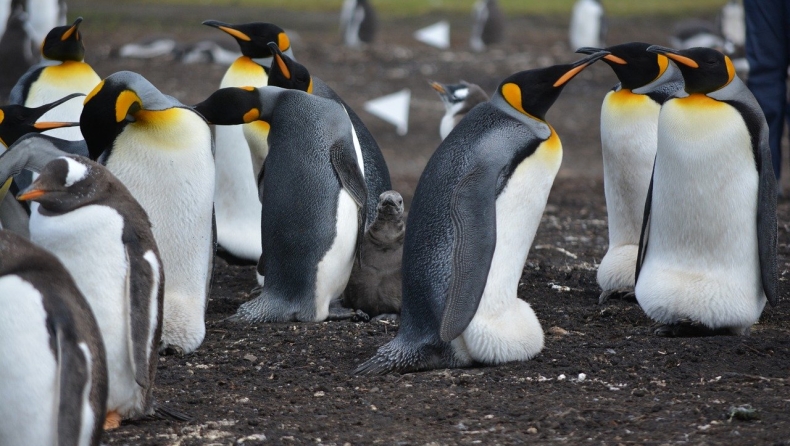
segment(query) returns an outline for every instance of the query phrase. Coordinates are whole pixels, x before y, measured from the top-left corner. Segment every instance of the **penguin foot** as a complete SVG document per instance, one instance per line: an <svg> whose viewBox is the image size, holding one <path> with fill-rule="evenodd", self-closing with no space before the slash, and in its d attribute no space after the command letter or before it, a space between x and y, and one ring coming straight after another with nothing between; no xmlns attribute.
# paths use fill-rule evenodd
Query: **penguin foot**
<svg viewBox="0 0 790 446"><path fill-rule="evenodd" d="M659 326L654 332L655 336L666 337L695 337L718 336L748 336L751 328L734 327L712 328L703 325L692 321L680 321L674 324L667 324Z"/></svg>
<svg viewBox="0 0 790 446"><path fill-rule="evenodd" d="M339 304L331 304L329 308L329 313L326 320L338 321L341 320L350 320L354 322L367 322L371 319L366 313L360 310L355 310L343 307Z"/></svg>
<svg viewBox="0 0 790 446"><path fill-rule="evenodd" d="M603 304L611 298L616 298L627 301L636 301L635 293L633 288L619 288L621 289L606 290L601 293L599 297L599 304Z"/></svg>
<svg viewBox="0 0 790 446"><path fill-rule="evenodd" d="M399 323L400 319L399 314L395 313L385 313L377 316L372 319L371 322L394 323Z"/></svg>
<svg viewBox="0 0 790 446"><path fill-rule="evenodd" d="M185 352L182 348L174 345L170 345L160 349L159 354L165 356L180 356L178 357L184 356Z"/></svg>
<svg viewBox="0 0 790 446"><path fill-rule="evenodd" d="M104 431L115 429L120 427L121 421L121 416L118 412L113 410L106 414L105 421L103 427Z"/></svg>

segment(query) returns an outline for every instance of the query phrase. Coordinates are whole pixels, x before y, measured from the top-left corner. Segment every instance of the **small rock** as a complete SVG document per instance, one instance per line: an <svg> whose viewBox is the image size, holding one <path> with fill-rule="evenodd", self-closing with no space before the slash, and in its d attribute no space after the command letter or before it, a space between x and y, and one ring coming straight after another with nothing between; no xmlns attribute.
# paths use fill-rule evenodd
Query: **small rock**
<svg viewBox="0 0 790 446"><path fill-rule="evenodd" d="M550 335L560 336L564 336L569 334L570 333L566 330L560 327L556 326L552 326L547 330Z"/></svg>
<svg viewBox="0 0 790 446"><path fill-rule="evenodd" d="M564 381L566 379L566 375L562 374L560 374L557 379L559 381Z"/></svg>
<svg viewBox="0 0 790 446"><path fill-rule="evenodd" d="M730 422L733 418L743 421L751 421L760 419L757 409L752 408L751 405L746 405L744 406L734 407L730 407L729 412L729 418Z"/></svg>
<svg viewBox="0 0 790 446"><path fill-rule="evenodd" d="M325 396L325 392L323 391L318 391L314 393L314 397L321 397Z"/></svg>
<svg viewBox="0 0 790 446"><path fill-rule="evenodd" d="M486 415L483 417L486 419L493 419L494 417L494 415L490 414Z"/></svg>
<svg viewBox="0 0 790 446"><path fill-rule="evenodd" d="M538 433L538 432L537 428L533 427L530 427L525 431L529 434L533 435Z"/></svg>
<svg viewBox="0 0 790 446"><path fill-rule="evenodd" d="M631 395L638 397L642 397L646 395L646 390L644 389L634 389L631 393Z"/></svg>
<svg viewBox="0 0 790 446"><path fill-rule="evenodd" d="M244 359L251 362L255 362L257 359L257 357L251 354L248 354L243 357L243 359Z"/></svg>
<svg viewBox="0 0 790 446"><path fill-rule="evenodd" d="M377 411L377 407L374 405L370 405L370 409L373 411Z"/></svg>
<svg viewBox="0 0 790 446"><path fill-rule="evenodd" d="M584 373L579 373L578 378L577 378L579 382L583 381L585 380L587 375Z"/></svg>

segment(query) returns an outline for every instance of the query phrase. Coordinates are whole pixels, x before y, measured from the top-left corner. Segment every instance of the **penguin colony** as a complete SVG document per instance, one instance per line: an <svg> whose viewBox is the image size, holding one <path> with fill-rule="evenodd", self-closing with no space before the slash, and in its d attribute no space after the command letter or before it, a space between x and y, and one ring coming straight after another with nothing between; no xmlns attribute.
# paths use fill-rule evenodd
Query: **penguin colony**
<svg viewBox="0 0 790 446"><path fill-rule="evenodd" d="M605 97L600 114L610 246L597 272L602 302L616 295L633 296L650 317L663 325L655 333L664 336L747 334L766 304L777 302L776 180L773 175L765 119L726 55L706 47L677 50L639 42L578 48L585 56L575 62L519 72L505 78L490 97L475 84L431 84L446 105L441 142L421 176L404 230L402 197L393 190L382 152L360 118L334 91L295 60L287 34L274 24L203 22L232 36L242 50L214 94L195 106L183 105L134 72L120 72L101 78L85 63L79 18L70 25L55 27L43 39L42 56L57 62L34 67L19 79L8 105L0 108L0 139L9 149L0 155L0 345L0 444L98 444L101 431L154 412L153 392L158 352L190 353L199 347L205 335L204 315L217 243L238 258L256 261L261 293L237 310L236 322L317 321L369 315L400 313L399 333L354 373L379 374L530 360L543 349L543 331L537 314L515 292L563 155L561 140L545 116L567 83L599 59L611 67L620 82ZM367 1L346 2L352 26L363 30ZM25 171L37 174L27 185L19 174ZM11 198L39 204L26 210ZM212 139L209 124L218 126Z"/></svg>

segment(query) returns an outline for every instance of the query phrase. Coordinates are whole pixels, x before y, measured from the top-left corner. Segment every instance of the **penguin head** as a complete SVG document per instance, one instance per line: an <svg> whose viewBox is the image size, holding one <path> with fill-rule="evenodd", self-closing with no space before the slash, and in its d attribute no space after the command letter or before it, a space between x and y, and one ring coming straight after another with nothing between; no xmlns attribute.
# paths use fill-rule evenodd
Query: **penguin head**
<svg viewBox="0 0 790 446"><path fill-rule="evenodd" d="M377 218L393 219L398 218L403 215L404 208L402 196L396 191L391 190L381 193L378 199L377 212Z"/></svg>
<svg viewBox="0 0 790 446"><path fill-rule="evenodd" d="M436 91L437 91L440 97L447 107L454 104L461 103L465 101L469 95L470 91L470 84L464 81L458 84L443 84L433 81L428 84Z"/></svg>
<svg viewBox="0 0 790 446"><path fill-rule="evenodd" d="M678 50L654 45L647 48L648 52L664 55L676 63L684 79L685 91L690 94L698 93L705 94L721 89L730 83L736 76L735 68L729 57L717 50L709 48L697 47L684 50Z"/></svg>
<svg viewBox="0 0 790 446"><path fill-rule="evenodd" d="M293 89L303 91L312 94L313 90L313 81L309 72L305 67L283 53L277 44L270 41L268 45L273 55L274 59L269 71L268 85L275 86L287 89Z"/></svg>
<svg viewBox="0 0 790 446"><path fill-rule="evenodd" d="M236 125L250 123L261 119L261 114L263 107L260 94L257 88L251 87L229 87L218 90L201 103L195 105L193 109L204 117L209 124L222 125Z"/></svg>
<svg viewBox="0 0 790 446"><path fill-rule="evenodd" d="M115 139L128 125L167 124L168 116L164 111L177 107L185 107L175 99L162 93L146 79L138 73L122 71L113 74L101 81L86 97L80 119L80 127L91 158L95 160L103 153L112 149Z"/></svg>
<svg viewBox="0 0 790 446"><path fill-rule="evenodd" d="M85 50L79 29L79 26L83 20L82 17L78 17L72 25L60 26L53 28L47 35L42 43L41 52L43 57L47 59L61 61L75 61L80 62L84 60L84 56Z"/></svg>
<svg viewBox="0 0 790 446"><path fill-rule="evenodd" d="M570 64L556 65L544 68L528 70L516 73L505 79L497 89L497 95L506 101L509 106L524 115L543 121L548 110L556 100L567 82L589 65L609 54L609 51L600 51Z"/></svg>
<svg viewBox="0 0 790 446"><path fill-rule="evenodd" d="M80 93L76 93L67 96L57 101L34 108L30 108L19 105L12 104L0 106L0 143L7 147L10 146L25 134L33 132L39 133L51 129L66 127L79 126L78 122L35 122L46 112L75 97L84 95Z"/></svg>
<svg viewBox="0 0 790 446"><path fill-rule="evenodd" d="M235 38L238 43L243 55L255 59L272 57L272 53L268 45L269 42L275 42L280 50L285 53L289 52L291 47L290 40L283 29L273 24L269 23L258 22L235 25L213 20L207 20L202 24L220 29Z"/></svg>
<svg viewBox="0 0 790 446"><path fill-rule="evenodd" d="M19 193L17 199L21 201L36 201L47 211L64 213L95 202L96 198L110 186L106 178L107 172L105 168L83 157L73 156L62 156L47 163L29 187Z"/></svg>
<svg viewBox="0 0 790 446"><path fill-rule="evenodd" d="M669 59L664 55L645 51L651 44L640 42L631 42L608 47L604 50L611 53L600 59L612 68L621 84L623 89L632 90L642 87L654 81L665 72L669 64ZM587 47L576 49L576 53L593 54L602 51L602 49Z"/></svg>

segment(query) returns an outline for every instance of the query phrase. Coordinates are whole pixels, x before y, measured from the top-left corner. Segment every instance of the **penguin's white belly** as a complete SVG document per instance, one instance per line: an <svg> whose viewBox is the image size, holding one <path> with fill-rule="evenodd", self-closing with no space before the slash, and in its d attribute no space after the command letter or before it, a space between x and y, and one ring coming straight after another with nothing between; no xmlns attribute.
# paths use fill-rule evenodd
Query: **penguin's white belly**
<svg viewBox="0 0 790 446"><path fill-rule="evenodd" d="M634 275L645 202L650 181L656 150L657 128L660 105L645 95L634 94L627 90L608 93L603 104L601 114L601 133L604 169L604 182L608 216L609 248L598 269L598 281L602 289L611 290L634 286Z"/></svg>
<svg viewBox="0 0 790 446"><path fill-rule="evenodd" d="M339 297L345 288L350 276L354 258L358 226L357 218L358 212L358 206L346 190L341 188L339 195L336 217L336 235L333 243L317 266L315 303L316 307L316 321L322 321L327 318L331 301Z"/></svg>
<svg viewBox="0 0 790 446"><path fill-rule="evenodd" d="M65 16L61 16L59 1L55 0L26 0L26 10L29 15L28 23L26 29L34 43L34 46L39 47L51 29L57 26L65 25Z"/></svg>
<svg viewBox="0 0 790 446"><path fill-rule="evenodd" d="M88 302L95 316L105 344L108 370L108 410L116 410L125 416L139 414L142 409L143 395L135 379L130 349L129 314L130 305L127 294L127 278L129 270L125 247L122 242L123 218L117 211L107 206L89 205L59 216L46 216L37 211L31 215L30 228L32 241L50 251L64 264Z"/></svg>
<svg viewBox="0 0 790 446"><path fill-rule="evenodd" d="M204 316L207 294L209 269L213 257L212 234L212 213L215 173L211 149L211 135L208 127L197 114L185 109L175 108L159 113L167 113L168 127L160 131L129 125L116 140L114 148L107 162L108 169L122 181L147 212L152 224L152 231L159 249L165 274L165 290L162 344L179 346L187 353L195 350L201 343L205 333Z"/></svg>
<svg viewBox="0 0 790 446"><path fill-rule="evenodd" d="M551 139L540 146L533 155L521 162L496 200L496 245L484 292L476 314L462 335L469 356L477 361L489 364L531 359L543 348L543 331L537 318L529 304L517 298L517 288L530 247L541 219L554 178L560 166L562 151L559 140L553 132Z"/></svg>
<svg viewBox="0 0 790 446"><path fill-rule="evenodd" d="M748 327L757 320L766 302L761 280L756 225L758 178L748 130L739 113L729 105L709 99L693 97L672 100L665 104L659 118L658 149L655 170L648 247L636 289L637 300L648 315L659 322L670 323L687 318L713 328Z"/></svg>
<svg viewBox="0 0 790 446"><path fill-rule="evenodd" d="M569 35L572 50L582 47L592 47L599 48L604 45L600 38L601 26L601 19L603 15L603 11L600 5L591 0L580 0L573 6Z"/></svg>
<svg viewBox="0 0 790 446"><path fill-rule="evenodd" d="M42 295L32 285L16 275L0 276L0 306L3 310L0 314L0 402L0 445L52 445L57 443L56 422L58 414L57 364L55 355L50 345L50 337L47 327L47 315L43 306Z"/></svg>
<svg viewBox="0 0 790 446"><path fill-rule="evenodd" d="M443 117L440 123L440 135L443 141L455 127L455 119L451 111L449 109Z"/></svg>

